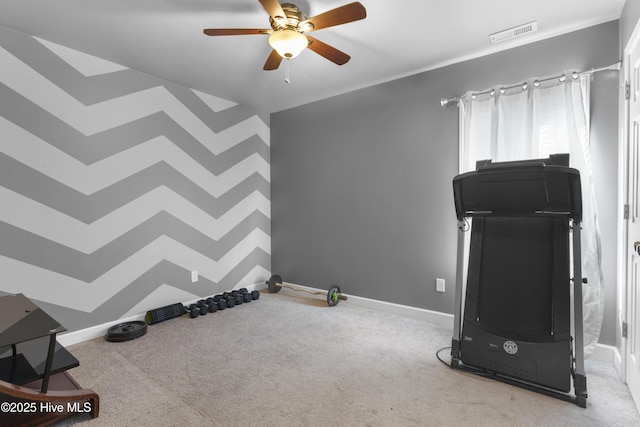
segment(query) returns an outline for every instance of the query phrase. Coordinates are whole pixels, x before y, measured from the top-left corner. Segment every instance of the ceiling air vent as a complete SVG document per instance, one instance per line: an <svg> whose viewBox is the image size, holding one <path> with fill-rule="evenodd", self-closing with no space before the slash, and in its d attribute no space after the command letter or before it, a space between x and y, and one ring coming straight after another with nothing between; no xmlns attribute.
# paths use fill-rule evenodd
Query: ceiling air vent
<svg viewBox="0 0 640 427"><path fill-rule="evenodd" d="M515 27L499 32L489 35L489 39L492 44L508 40L525 35L526 34L537 31L537 21L532 22Z"/></svg>

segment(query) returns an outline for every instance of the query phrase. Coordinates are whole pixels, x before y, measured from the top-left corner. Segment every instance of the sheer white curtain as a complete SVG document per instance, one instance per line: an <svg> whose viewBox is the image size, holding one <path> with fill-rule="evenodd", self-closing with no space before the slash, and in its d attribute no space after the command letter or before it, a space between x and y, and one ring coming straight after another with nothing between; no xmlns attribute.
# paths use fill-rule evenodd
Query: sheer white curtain
<svg viewBox="0 0 640 427"><path fill-rule="evenodd" d="M591 354L598 341L602 320L604 291L601 264L601 248L596 206L592 180L589 144L589 90L590 76L568 71L559 76L532 79L515 85L499 86L478 92L469 92L460 99L460 173L475 170L476 160L491 159L495 161L505 161L544 158L556 153L569 153L571 166L579 170L581 175L583 201L582 246L583 276L589 280L583 287L583 315L585 355Z"/></svg>

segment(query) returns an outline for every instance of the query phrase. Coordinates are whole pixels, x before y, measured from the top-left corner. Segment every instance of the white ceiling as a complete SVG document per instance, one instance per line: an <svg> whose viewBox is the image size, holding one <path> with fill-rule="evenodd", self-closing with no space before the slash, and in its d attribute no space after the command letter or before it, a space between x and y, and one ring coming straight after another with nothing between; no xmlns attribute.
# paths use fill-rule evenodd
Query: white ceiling
<svg viewBox="0 0 640 427"><path fill-rule="evenodd" d="M271 50L265 35L210 37L203 34L203 28L269 28L268 14L256 0L0 0L0 24L116 63L267 112L275 112L324 98L463 60L468 59L619 18L625 0L373 0L360 0L367 10L367 19L313 32L314 37L351 55L351 61L339 67L308 49L290 62L290 86L284 82L285 62L275 71L262 71L263 66ZM530 22L538 20L538 32L495 45L489 43L488 34ZM353 0L289 0L310 16L347 4Z"/></svg>

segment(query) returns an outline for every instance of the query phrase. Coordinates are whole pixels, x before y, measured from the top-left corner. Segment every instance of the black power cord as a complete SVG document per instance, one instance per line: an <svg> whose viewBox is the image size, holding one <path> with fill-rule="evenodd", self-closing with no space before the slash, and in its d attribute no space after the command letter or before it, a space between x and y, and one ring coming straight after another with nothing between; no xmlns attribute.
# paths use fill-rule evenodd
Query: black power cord
<svg viewBox="0 0 640 427"><path fill-rule="evenodd" d="M449 367L451 367L452 366L440 357L440 353L445 350L451 350L451 349L450 345L449 347L444 347L440 349L436 352L436 356L438 360L444 364Z"/></svg>
<svg viewBox="0 0 640 427"><path fill-rule="evenodd" d="M472 367L464 365L457 365L456 369L469 373L482 377L487 378L493 378L498 376L493 372L488 371L483 369ZM451 346L447 347L443 347L436 352L436 358L446 366L451 367L451 364L445 360L441 358L440 353L446 350L451 350Z"/></svg>

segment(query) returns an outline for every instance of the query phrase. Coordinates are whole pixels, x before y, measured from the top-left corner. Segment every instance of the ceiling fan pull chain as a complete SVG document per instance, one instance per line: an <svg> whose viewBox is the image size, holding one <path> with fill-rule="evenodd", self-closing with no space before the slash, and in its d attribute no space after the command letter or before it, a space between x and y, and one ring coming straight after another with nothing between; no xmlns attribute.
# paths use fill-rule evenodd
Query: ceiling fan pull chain
<svg viewBox="0 0 640 427"><path fill-rule="evenodd" d="M286 64L285 71L285 77L284 81L288 84L292 84L291 83L289 76L289 66L290 60L287 58L285 61L285 66Z"/></svg>

